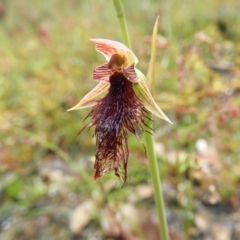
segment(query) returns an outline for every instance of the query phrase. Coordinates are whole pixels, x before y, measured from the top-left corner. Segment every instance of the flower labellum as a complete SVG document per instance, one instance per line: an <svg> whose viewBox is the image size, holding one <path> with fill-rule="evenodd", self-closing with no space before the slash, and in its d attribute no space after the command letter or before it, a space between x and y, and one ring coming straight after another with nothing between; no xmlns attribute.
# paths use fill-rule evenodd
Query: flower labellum
<svg viewBox="0 0 240 240"><path fill-rule="evenodd" d="M100 83L92 90L74 107L68 110L75 110L93 106L91 111L88 116L92 119L85 127L90 128L95 125L95 133L97 150L94 167L95 171L94 179L98 179L107 172L114 170L116 175L124 182L127 180L127 166L129 154L127 139L127 131L131 132L138 138L137 131L144 132L144 119L148 110L160 118L171 123L171 122L155 102L146 84L144 75L135 67L138 60L132 51L120 42L106 39L90 39L95 43L97 51L103 54L108 62L96 68L93 73L93 79Z"/></svg>

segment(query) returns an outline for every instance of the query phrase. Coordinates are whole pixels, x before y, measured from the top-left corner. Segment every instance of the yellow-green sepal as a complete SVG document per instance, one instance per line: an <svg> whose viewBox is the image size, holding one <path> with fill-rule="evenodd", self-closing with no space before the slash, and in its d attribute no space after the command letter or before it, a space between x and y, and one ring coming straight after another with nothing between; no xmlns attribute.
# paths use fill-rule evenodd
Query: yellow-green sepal
<svg viewBox="0 0 240 240"><path fill-rule="evenodd" d="M137 69L135 69L137 75L140 82L137 84L133 84L133 87L136 94L143 104L146 109L156 116L172 124L172 123L168 117L167 117L154 100L148 88L146 83L146 79L143 73Z"/></svg>
<svg viewBox="0 0 240 240"><path fill-rule="evenodd" d="M80 102L76 105L70 109L66 110L68 111L77 110L89 107L96 105L97 101L98 100L105 94L107 93L109 86L109 82L100 82L98 85L87 94L86 94Z"/></svg>

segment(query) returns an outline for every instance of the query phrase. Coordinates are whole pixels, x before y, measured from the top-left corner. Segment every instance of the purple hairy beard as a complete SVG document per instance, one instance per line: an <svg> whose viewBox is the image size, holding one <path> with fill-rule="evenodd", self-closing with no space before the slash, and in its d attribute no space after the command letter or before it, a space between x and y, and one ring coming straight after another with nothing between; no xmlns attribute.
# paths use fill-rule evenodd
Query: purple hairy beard
<svg viewBox="0 0 240 240"><path fill-rule="evenodd" d="M127 139L127 135L128 131L134 134L138 139L138 135L137 131L144 132L144 119L146 111L143 105L135 94L131 83L122 73L116 72L109 78L110 86L108 94L103 98L98 101L96 106L94 106L88 116L92 118L90 123L86 127L96 126L95 131L97 149L95 163L94 165L95 171L94 179L98 179L103 175L109 171L114 170L116 175L125 183L127 176L127 166L129 154Z"/></svg>

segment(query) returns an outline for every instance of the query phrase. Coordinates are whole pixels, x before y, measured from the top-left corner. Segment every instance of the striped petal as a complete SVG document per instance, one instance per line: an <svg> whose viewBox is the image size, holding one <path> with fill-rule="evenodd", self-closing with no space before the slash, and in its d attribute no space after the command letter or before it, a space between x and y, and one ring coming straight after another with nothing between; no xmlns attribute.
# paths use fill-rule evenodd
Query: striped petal
<svg viewBox="0 0 240 240"><path fill-rule="evenodd" d="M96 50L101 53L102 53L108 62L113 54L118 54L122 56L125 60L124 65L125 67L133 64L134 66L137 64L138 60L137 58L132 51L123 44L119 42L107 39L90 39L91 41L95 43Z"/></svg>
<svg viewBox="0 0 240 240"><path fill-rule="evenodd" d="M138 84L134 84L134 90L137 95L141 101L144 105L145 108L153 114L162 119L172 124L172 123L169 119L164 113L158 106L154 100L148 88L146 83L145 76L137 69L134 70L136 71L139 81L140 79L140 83Z"/></svg>
<svg viewBox="0 0 240 240"><path fill-rule="evenodd" d="M109 78L111 73L111 69L108 68L108 63L104 64L94 69L93 75L93 79L99 81L103 81L108 82L109 80Z"/></svg>
<svg viewBox="0 0 240 240"><path fill-rule="evenodd" d="M81 109L89 107L96 105L98 99L99 100L102 96L103 94L107 93L109 85L109 83L107 82L100 82L98 85L87 94L86 94L80 102L72 108L66 111L69 111Z"/></svg>
<svg viewBox="0 0 240 240"><path fill-rule="evenodd" d="M136 73L134 65L133 64L131 65L130 66L126 68L122 67L122 72L126 78L130 81L134 83L139 83L139 80Z"/></svg>

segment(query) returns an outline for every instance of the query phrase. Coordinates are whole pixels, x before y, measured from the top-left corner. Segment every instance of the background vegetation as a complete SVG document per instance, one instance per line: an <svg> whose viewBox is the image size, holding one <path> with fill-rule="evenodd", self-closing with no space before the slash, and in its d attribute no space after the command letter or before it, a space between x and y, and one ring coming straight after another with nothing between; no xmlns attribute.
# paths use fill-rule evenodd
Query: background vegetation
<svg viewBox="0 0 240 240"><path fill-rule="evenodd" d="M150 176L142 146L133 136L129 136L131 155L128 167L128 179L123 188L120 181L111 173L107 174L97 184L93 179L94 145L93 132L82 132L78 137L77 134L87 121L83 121L90 109L74 112L65 111L77 103L96 83L92 79L92 72L95 67L103 63L103 57L96 52L89 38L101 37L121 41L121 34L112 1L102 0L74 0L30 1L2 0L0 4L0 240L59 239L159 239ZM155 97L160 106L175 124L170 125L162 121L154 119L155 141L163 184L168 219L172 239L240 239L240 160L240 133L239 129L240 105L240 20L239 16L240 2L233 0L191 1L130 0L124 2L133 50L139 58L138 68L146 73L149 60L152 27L157 15L160 15L157 59Z"/></svg>

